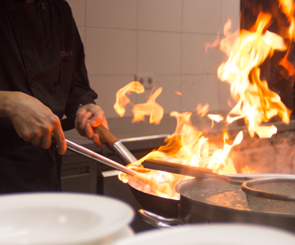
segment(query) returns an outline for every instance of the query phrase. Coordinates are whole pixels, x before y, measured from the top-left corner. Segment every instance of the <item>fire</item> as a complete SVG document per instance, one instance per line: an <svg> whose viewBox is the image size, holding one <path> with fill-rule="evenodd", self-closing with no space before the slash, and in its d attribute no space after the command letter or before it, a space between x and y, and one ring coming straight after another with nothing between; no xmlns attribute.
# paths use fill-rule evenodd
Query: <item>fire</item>
<svg viewBox="0 0 295 245"><path fill-rule="evenodd" d="M125 106L130 103L131 103L130 99L125 95L128 94L132 92L136 92L138 94L142 93L145 91L144 87L140 82L134 81L133 81L117 91L116 96L116 103L114 104L114 108L117 113L120 117L123 117L125 114Z"/></svg>
<svg viewBox="0 0 295 245"><path fill-rule="evenodd" d="M162 118L163 118L164 110L162 106L155 102L156 98L161 94L162 90L162 88L158 88L153 94L151 94L147 102L145 103L140 104L136 104L133 109L134 117L132 122L144 121L145 116L150 116L149 124L153 124L151 123L159 124Z"/></svg>
<svg viewBox="0 0 295 245"><path fill-rule="evenodd" d="M207 138L203 136L203 133L193 126L190 120L192 113L188 112L183 113L171 112L170 116L175 117L177 121L177 126L175 132L164 140L167 144L151 152L135 163L128 165L128 167L140 172L143 168L141 164L144 160L151 159L190 165L192 166L205 167L213 169L217 172L225 174L226 173L237 173L232 162L228 157L228 155L232 147L240 143L243 138L243 132L239 133L232 144L227 144L228 138L226 132L224 135L224 148L219 148L215 145L210 143ZM129 184L135 188L148 193L163 197L178 199L179 195L175 191L175 185L181 181L192 177L178 175L161 171L151 171L147 173L149 181L144 184L135 177L131 177L126 174L121 173L119 177L124 183L129 182Z"/></svg>
<svg viewBox="0 0 295 245"><path fill-rule="evenodd" d="M206 104L203 106L200 104L199 103L196 109L197 110L197 114L201 116L202 117L203 117L208 113L209 109L209 106L210 105Z"/></svg>
<svg viewBox="0 0 295 245"><path fill-rule="evenodd" d="M225 121L230 124L239 119L244 119L250 136L252 137L256 135L261 138L270 137L278 131L274 125L265 124L275 117L279 118L288 125L291 112L281 100L280 96L269 89L268 81L261 79L261 65L278 51L286 54L277 64L283 67L284 76L290 76L295 74L294 66L288 59L290 45L295 36L294 23L294 0L279 0L278 12L283 13L284 17L280 20L280 13L275 16L263 12L261 7L256 9L260 12L255 23L252 28L231 33L231 21L227 22L224 28L224 39L219 40L219 35L212 45L207 44L205 48L218 46L226 54L228 59L219 66L217 75L220 80L230 84L232 98L236 103L228 114L225 119L221 115L209 114L209 105L197 105L197 114L201 117L208 116L212 121L217 122ZM176 118L177 125L174 133L165 139L166 145L162 146L146 155L136 163L128 166L140 171L145 168L140 164L147 159L158 160L209 168L218 174L237 173L232 160L228 157L232 148L242 142L244 132L240 131L230 143L228 134L224 131L223 146L213 144L210 140L191 123L191 112L173 112L169 115ZM165 197L178 198L174 190L175 184L187 177L159 171L151 171L147 173L150 180L139 188L143 191ZM149 103L155 106L155 99L161 94L157 89L146 104L135 106L133 112L137 114L140 120L146 115L152 115ZM276 33L267 30L275 19L284 23L283 28ZM136 178L131 178L127 175L122 173L119 178L136 186ZM249 173L253 172L247 165L241 171ZM127 98L121 99L126 106Z"/></svg>
<svg viewBox="0 0 295 245"><path fill-rule="evenodd" d="M245 173L256 173L256 171L250 169L249 166L246 166L242 168L242 172Z"/></svg>
<svg viewBox="0 0 295 245"><path fill-rule="evenodd" d="M141 83L137 81L133 81L122 88L116 93L116 103L114 104L114 108L117 113L120 117L124 117L126 111L125 106L130 103L134 108L133 109L134 119L133 117L133 122L143 121L146 116L150 116L149 122L152 123L159 124L163 116L164 112L163 107L156 103L156 98L162 93L162 88L158 88L155 92L151 94L147 102L145 103L133 105L130 100L126 95L132 92L137 92L135 93L140 94L145 91L144 87Z"/></svg>
<svg viewBox="0 0 295 245"><path fill-rule="evenodd" d="M285 51L287 48L282 37L266 30L271 20L271 15L260 13L256 23L256 31L254 32L243 30L238 33L234 34L235 38L231 35L224 38L221 42L220 46L222 51L226 53L229 57L227 61L220 65L218 69L218 76L221 81L225 81L231 84L231 90L233 97L239 99L236 105L227 116L227 122L231 123L237 119L244 118L251 136L253 137L255 133L260 137L270 137L277 132L275 126L261 126L261 123L267 122L275 116L279 116L284 123L289 123L289 117L291 112L282 102L279 95L269 89L266 81L260 81L260 69L259 67L268 56L272 56L275 50Z"/></svg>

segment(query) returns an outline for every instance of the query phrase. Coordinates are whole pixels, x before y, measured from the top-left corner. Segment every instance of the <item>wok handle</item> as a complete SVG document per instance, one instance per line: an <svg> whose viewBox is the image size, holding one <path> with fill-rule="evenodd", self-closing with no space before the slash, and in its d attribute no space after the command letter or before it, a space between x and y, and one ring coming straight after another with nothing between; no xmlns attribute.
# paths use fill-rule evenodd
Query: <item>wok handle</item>
<svg viewBox="0 0 295 245"><path fill-rule="evenodd" d="M119 139L114 136L103 124L100 124L98 127L94 128L94 132L98 134L102 143L106 145L110 148L112 148L113 144L119 141Z"/></svg>
<svg viewBox="0 0 295 245"><path fill-rule="evenodd" d="M141 208L138 212L139 216L146 222L155 227L160 228L169 228L175 225L177 225L179 224L179 220L176 218L166 218L158 215L146 210L142 209Z"/></svg>
<svg viewBox="0 0 295 245"><path fill-rule="evenodd" d="M142 165L146 168L148 168L158 170L165 171L178 174L186 175L194 177L204 177L216 175L211 169L198 167L189 165L176 163L163 161L159 160L148 159L144 161L143 161Z"/></svg>

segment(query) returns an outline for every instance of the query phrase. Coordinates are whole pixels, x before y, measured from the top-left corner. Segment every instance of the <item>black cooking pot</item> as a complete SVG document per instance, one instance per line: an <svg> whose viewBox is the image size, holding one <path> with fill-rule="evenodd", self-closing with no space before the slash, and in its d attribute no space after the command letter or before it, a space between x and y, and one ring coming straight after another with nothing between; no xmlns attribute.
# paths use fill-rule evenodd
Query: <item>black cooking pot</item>
<svg viewBox="0 0 295 245"><path fill-rule="evenodd" d="M177 218L178 216L178 210L179 200L167 198L162 197L146 193L135 188L130 185L129 186L133 194L136 199L144 209L152 212L161 216L169 218Z"/></svg>
<svg viewBox="0 0 295 245"><path fill-rule="evenodd" d="M257 212L251 211L248 205L245 193L241 190L241 186L219 179L211 178L209 179L193 179L184 181L177 185L176 189L180 196L180 201L171 199L163 198L144 193L131 187L132 192L142 206L143 208L165 217L160 219L159 223L164 223L166 217L173 217L177 224L182 224L206 222L238 222L268 225L281 228L295 232L295 215ZM153 225L155 220L158 216L153 216L152 219ZM148 213L144 213L144 215L149 215ZM165 213L171 216L165 215Z"/></svg>

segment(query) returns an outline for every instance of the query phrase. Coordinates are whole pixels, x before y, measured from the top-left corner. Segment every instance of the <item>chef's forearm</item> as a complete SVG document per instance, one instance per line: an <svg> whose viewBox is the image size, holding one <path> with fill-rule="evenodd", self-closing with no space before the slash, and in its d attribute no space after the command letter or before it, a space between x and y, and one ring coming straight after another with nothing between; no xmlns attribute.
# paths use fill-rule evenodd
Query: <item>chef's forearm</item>
<svg viewBox="0 0 295 245"><path fill-rule="evenodd" d="M14 106L14 101L18 100L18 96L19 98L21 93L22 92L0 91L0 117L10 117L11 114L15 105Z"/></svg>
<svg viewBox="0 0 295 245"><path fill-rule="evenodd" d="M10 118L19 113L24 108L33 106L32 105L32 100L36 100L35 98L22 92L16 91L0 91L0 117L10 117Z"/></svg>

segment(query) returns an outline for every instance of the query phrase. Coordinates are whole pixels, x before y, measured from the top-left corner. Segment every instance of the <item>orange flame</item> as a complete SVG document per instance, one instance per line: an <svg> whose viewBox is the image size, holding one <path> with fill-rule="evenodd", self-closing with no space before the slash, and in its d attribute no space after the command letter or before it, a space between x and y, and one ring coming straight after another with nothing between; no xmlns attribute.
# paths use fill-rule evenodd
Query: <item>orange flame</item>
<svg viewBox="0 0 295 245"><path fill-rule="evenodd" d="M153 94L151 94L147 102L145 103L140 104L136 104L133 109L134 117L132 122L134 122L143 121L145 116L150 116L149 123L152 124L152 123L159 124L164 115L164 111L163 107L156 103L155 101L157 97L161 94L162 90L162 88L158 88Z"/></svg>
<svg viewBox="0 0 295 245"><path fill-rule="evenodd" d="M218 32L216 40L212 43L206 43L205 46L205 51L208 52L208 48L213 48L218 46L220 42L219 35L219 34Z"/></svg>
<svg viewBox="0 0 295 245"><path fill-rule="evenodd" d="M269 14L263 13L261 6L256 10L261 11L254 26L248 31L242 30L232 34L230 31L231 21L227 22L224 28L224 32L225 38L219 42L219 36L213 44L205 47L220 45L220 49L228 56L228 60L220 65L218 69L219 80L230 83L232 96L237 103L229 113L226 118L227 123L231 123L244 117L250 136L257 134L260 138L270 137L277 132L277 128L273 125L264 125L272 118L278 116L285 124L289 123L289 117L291 112L283 103L278 94L269 89L267 81L260 79L260 65L268 58L272 57L275 51L284 51L287 55L278 63L288 71L288 75L294 74L294 67L288 60L289 49L291 41L294 39L294 4L293 0L279 0L279 9L285 15L287 26L288 27L280 31L280 35L267 30L274 18L279 18L279 15L275 17ZM190 120L192 113L188 112L181 113L173 112L169 115L175 117L177 121L176 131L165 139L166 144L151 152L135 163L128 166L142 172L142 168L141 162L147 159L152 159L209 168L216 172L221 174L232 173L236 173L235 167L232 161L228 156L232 148L242 142L243 138L243 131L239 132L231 144L229 144L229 137L227 132L224 132L223 143L223 147L219 147L210 142L197 128L193 126ZM138 188L146 192L156 193L156 195L173 198L177 198L174 189L176 183L187 177L185 177L159 171L149 171L150 182ZM198 104L197 113L203 117L209 112L209 104L204 106ZM208 117L213 121L219 122L224 119L219 115L208 114ZM134 178L130 178L125 174L121 174L119 178L135 183ZM247 166L242 169L242 172L254 172Z"/></svg>
<svg viewBox="0 0 295 245"><path fill-rule="evenodd" d="M225 119L220 115L208 114L208 116L212 121L219 122L223 121Z"/></svg>
<svg viewBox="0 0 295 245"><path fill-rule="evenodd" d="M179 91L174 91L175 94L179 96L182 96L182 93Z"/></svg>
<svg viewBox="0 0 295 245"><path fill-rule="evenodd" d="M285 30L284 37L285 38L289 39L289 43L291 43L294 39L295 35L294 20L294 4L293 0L280 0L279 2L279 6L282 12L285 14L286 18L287 26L289 23L289 27L286 32ZM289 52L290 54L290 49L289 49L284 57L280 62L279 64L284 67L287 71L288 72L287 76L292 76L295 74L295 70L294 65L288 60ZM285 75L283 72L282 75Z"/></svg>
<svg viewBox="0 0 295 245"><path fill-rule="evenodd" d="M125 106L129 103L131 103L130 99L125 95L131 92L135 92L138 94L142 93L145 91L144 87L141 83L137 81L132 81L134 82L131 82L116 92L116 103L114 104L114 108L117 113L120 117L123 117L125 115L126 109L125 111Z"/></svg>
<svg viewBox="0 0 295 245"><path fill-rule="evenodd" d="M232 145L226 143L229 137L224 136L224 147L221 149L214 145L209 143L208 139L203 136L191 123L190 117L192 113L188 112L182 113L172 112L169 114L177 119L177 126L175 132L165 139L166 145L162 146L146 155L137 162L127 166L135 170L141 172L143 168L141 164L144 160L151 159L190 165L195 166L211 168L216 172L223 173L236 173L234 165L232 161L227 159L227 157L232 147L233 147L241 142L244 134L240 132L234 141ZM132 177L120 172L119 179L130 184L132 186L138 190L159 196L168 198L179 199L179 195L174 188L176 184L185 179L191 178L192 177L177 175L161 171L151 171L146 173L148 180L143 184L136 177Z"/></svg>
<svg viewBox="0 0 295 245"><path fill-rule="evenodd" d="M142 93L145 91L144 87L141 83L137 81L133 81L128 84L116 92L116 103L114 104L114 108L117 113L120 117L124 116L126 111L125 106L130 103L134 108L132 109L134 116L132 122L144 121L145 116L150 116L149 122L152 123L159 124L163 117L164 111L162 107L155 102L156 98L161 94L163 88L159 88L152 94L151 94L147 102L145 103L132 105L130 99L125 95L131 92L135 92L138 94Z"/></svg>
<svg viewBox="0 0 295 245"><path fill-rule="evenodd" d="M252 137L256 133L261 137L270 137L277 132L275 126L261 126L261 122L268 122L273 116L280 116L283 122L289 123L289 117L291 112L282 102L278 94L269 90L267 82L260 80L260 70L258 67L267 57L271 56L275 50L285 51L287 47L284 42L283 38L264 29L268 26L272 15L260 13L256 23L256 32L251 32L243 30L238 34L230 35L221 41L221 48L230 58L218 68L218 76L221 81L225 81L231 84L231 90L233 97L239 100L237 104L227 116L227 120L230 124L237 119L244 118L248 127L249 132Z"/></svg>
<svg viewBox="0 0 295 245"><path fill-rule="evenodd" d="M196 109L197 110L197 114L201 116L202 117L203 117L208 113L209 109L209 106L210 105L206 104L203 106L200 104L199 103Z"/></svg>

